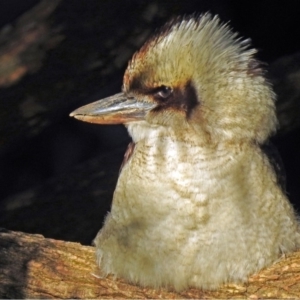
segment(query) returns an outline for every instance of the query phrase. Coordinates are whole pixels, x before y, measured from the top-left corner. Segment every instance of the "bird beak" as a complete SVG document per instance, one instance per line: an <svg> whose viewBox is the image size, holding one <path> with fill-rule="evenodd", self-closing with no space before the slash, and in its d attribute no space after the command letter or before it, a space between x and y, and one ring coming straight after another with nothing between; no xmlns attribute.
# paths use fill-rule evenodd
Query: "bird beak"
<svg viewBox="0 0 300 300"><path fill-rule="evenodd" d="M126 96L124 93L119 93L117 94L97 101L81 107L72 112L70 116L80 120L92 123L103 124L122 124L137 121L144 120L147 112L156 105L148 102L141 101L137 101L135 98Z"/></svg>

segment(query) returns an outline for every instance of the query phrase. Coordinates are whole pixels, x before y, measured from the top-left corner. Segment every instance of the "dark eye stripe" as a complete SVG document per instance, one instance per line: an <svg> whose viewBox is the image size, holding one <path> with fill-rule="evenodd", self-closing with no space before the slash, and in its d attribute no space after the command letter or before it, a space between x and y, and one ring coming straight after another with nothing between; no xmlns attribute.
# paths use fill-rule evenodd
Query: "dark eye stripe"
<svg viewBox="0 0 300 300"><path fill-rule="evenodd" d="M192 112L197 105L200 104L200 100L194 87L192 83L189 80L183 88L174 88L174 90L171 89L170 95L165 99L157 94L161 91L161 87L156 89L154 93L155 100L157 100L158 104L152 111L160 111L165 110L170 108L177 109L186 113L186 117L188 118L191 116ZM153 89L151 93L153 95Z"/></svg>

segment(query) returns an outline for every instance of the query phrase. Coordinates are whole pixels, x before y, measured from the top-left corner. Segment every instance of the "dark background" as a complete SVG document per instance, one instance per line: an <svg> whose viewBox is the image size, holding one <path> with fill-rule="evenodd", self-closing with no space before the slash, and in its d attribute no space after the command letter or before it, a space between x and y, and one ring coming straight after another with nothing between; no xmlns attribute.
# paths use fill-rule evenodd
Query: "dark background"
<svg viewBox="0 0 300 300"><path fill-rule="evenodd" d="M175 15L196 12L210 11L219 15L225 22L230 21L231 26L244 37L251 37L253 45L259 50L258 58L270 64L281 57L299 52L300 48L299 18L300 14L300 1L277 1L266 0L258 1L218 0L202 1L166 1L162 4L158 1L101 1L97 0L79 1L64 0L53 13L53 26L60 26L60 33L64 36L64 40L52 49L46 51L40 68L24 77L14 85L0 88L1 101L6 104L1 107L0 117L7 118L8 128L1 128L3 142L0 149L0 226L10 229L43 234L48 237L77 241L88 244L101 226L105 213L109 208L119 166L129 138L125 129L121 126L99 126L79 122L68 117L68 113L79 106L120 91L122 75L126 67L127 57L117 65L116 61L125 51L113 53L113 48L118 47L125 41L130 40L131 32L140 26L146 30L145 36ZM287 193L297 210L300 205L300 145L300 130L296 127L280 132L273 139L281 154L287 172ZM14 126L18 119L18 108L21 102L31 97L43 98L45 109L39 116L39 122L44 124L33 134L32 128L25 132L26 125ZM14 24L19 17L39 2L31 0L0 1L0 27L10 24ZM142 22L142 12L153 3L152 17L146 22ZM129 49L129 58L142 42L131 42ZM107 65L97 64L101 53ZM110 39L115 39L115 46L108 44ZM109 72L111 63L113 70ZM98 183L101 189L97 189Z"/></svg>

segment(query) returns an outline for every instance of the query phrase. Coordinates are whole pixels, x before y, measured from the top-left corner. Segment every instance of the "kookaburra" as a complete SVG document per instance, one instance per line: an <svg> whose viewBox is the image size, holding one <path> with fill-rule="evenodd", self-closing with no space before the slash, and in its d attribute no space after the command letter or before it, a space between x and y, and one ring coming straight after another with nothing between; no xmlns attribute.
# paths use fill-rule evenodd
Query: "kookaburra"
<svg viewBox="0 0 300 300"><path fill-rule="evenodd" d="M125 74L121 93L77 109L70 115L80 120L102 124L125 124L133 141L127 152L114 194L112 206L103 226L94 240L98 263L103 274L111 274L143 286L174 288L178 291L190 287L213 289L224 283L246 281L249 276L278 259L282 254L291 252L300 247L300 231L294 210L281 188L270 161L262 149L268 138L276 130L277 120L275 114L274 93L254 55L257 51L249 47L249 40L243 40L217 17L206 14L199 16L185 16L176 19L167 24L143 45L130 61Z"/></svg>

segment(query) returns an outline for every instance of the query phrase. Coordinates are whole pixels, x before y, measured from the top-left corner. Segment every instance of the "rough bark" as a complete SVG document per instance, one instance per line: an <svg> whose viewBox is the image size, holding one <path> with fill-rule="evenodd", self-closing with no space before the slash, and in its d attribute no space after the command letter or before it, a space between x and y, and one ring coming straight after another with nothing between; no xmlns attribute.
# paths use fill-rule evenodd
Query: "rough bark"
<svg viewBox="0 0 300 300"><path fill-rule="evenodd" d="M273 265L250 277L249 282L245 284L226 285L215 291L206 291L191 289L179 293L163 288L159 289L143 288L112 277L102 278L97 277L97 267L95 261L94 247L84 246L80 244L50 239L46 239L40 235L33 235L2 229L0 233L0 298L127 298L246 298L300 298L300 252L296 252L282 259Z"/></svg>

